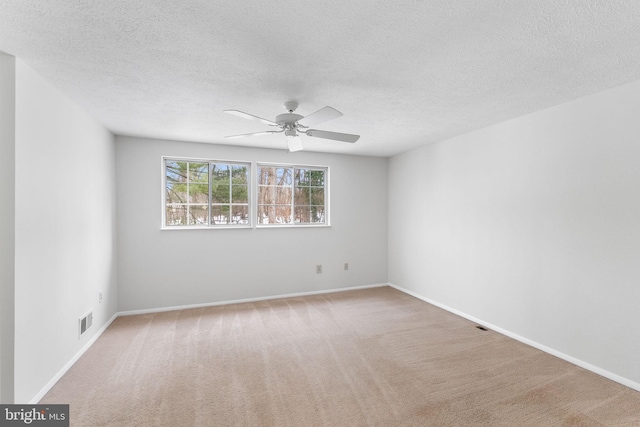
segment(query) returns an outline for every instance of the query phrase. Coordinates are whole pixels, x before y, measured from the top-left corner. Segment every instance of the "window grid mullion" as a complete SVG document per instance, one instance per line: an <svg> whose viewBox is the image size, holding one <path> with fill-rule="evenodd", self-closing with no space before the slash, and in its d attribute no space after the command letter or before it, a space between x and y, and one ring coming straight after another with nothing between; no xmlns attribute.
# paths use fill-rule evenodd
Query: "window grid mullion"
<svg viewBox="0 0 640 427"><path fill-rule="evenodd" d="M207 226L211 226L213 225L212 206L212 189L213 185L212 184L214 163L212 162L208 162L209 175L208 178L208 222Z"/></svg>
<svg viewBox="0 0 640 427"><path fill-rule="evenodd" d="M186 216L185 218L187 223L184 225L190 225L190 201L191 203L190 196L190 171L191 163L187 161L187 165L186 172L187 170L186 183L186 205L187 209Z"/></svg>
<svg viewBox="0 0 640 427"><path fill-rule="evenodd" d="M289 222L290 224L294 224L295 218L294 212L295 208L295 202L294 204L295 196L295 190L296 180L295 173L296 169L292 167L293 168L289 168L291 171L291 176L292 180L291 187L292 188L291 195L290 205L291 205Z"/></svg>
<svg viewBox="0 0 640 427"><path fill-rule="evenodd" d="M232 208L233 202L233 183L233 168L231 164L230 164L228 165L227 165L229 173L229 183L228 187L229 201L228 207L229 211L228 218L228 224L233 222L233 212Z"/></svg>

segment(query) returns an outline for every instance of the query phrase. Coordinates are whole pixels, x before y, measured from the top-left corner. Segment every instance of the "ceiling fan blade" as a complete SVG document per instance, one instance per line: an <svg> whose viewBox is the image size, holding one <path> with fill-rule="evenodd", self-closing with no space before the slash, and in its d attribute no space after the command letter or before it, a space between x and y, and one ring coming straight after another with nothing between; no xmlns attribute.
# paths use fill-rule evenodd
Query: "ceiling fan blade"
<svg viewBox="0 0 640 427"><path fill-rule="evenodd" d="M298 123L303 126L307 127L325 122L339 117L343 115L342 113L331 107L327 106L299 120Z"/></svg>
<svg viewBox="0 0 640 427"><path fill-rule="evenodd" d="M299 136L295 136L291 137L287 137L287 141L289 150L291 152L299 151L303 150L303 148L301 140Z"/></svg>
<svg viewBox="0 0 640 427"><path fill-rule="evenodd" d="M266 135L271 134L280 133L283 131L260 131L262 132L258 132L243 134L239 134L235 135L225 136L225 138L233 138L246 137L255 136Z"/></svg>
<svg viewBox="0 0 640 427"><path fill-rule="evenodd" d="M225 113L246 119L258 121L268 125L274 126L278 126L279 125L275 122L247 113L237 110L224 110Z"/></svg>
<svg viewBox="0 0 640 427"><path fill-rule="evenodd" d="M310 129L305 132L308 136L334 140L352 143L355 143L360 137L360 135L342 133L326 131L322 130Z"/></svg>

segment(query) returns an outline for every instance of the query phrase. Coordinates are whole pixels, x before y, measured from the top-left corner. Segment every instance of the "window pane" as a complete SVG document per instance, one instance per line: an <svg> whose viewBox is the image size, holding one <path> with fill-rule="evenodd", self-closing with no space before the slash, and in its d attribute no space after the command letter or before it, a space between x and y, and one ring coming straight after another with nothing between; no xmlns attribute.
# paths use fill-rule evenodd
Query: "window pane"
<svg viewBox="0 0 640 427"><path fill-rule="evenodd" d="M258 224L275 224L275 207L268 205L258 205Z"/></svg>
<svg viewBox="0 0 640 427"><path fill-rule="evenodd" d="M292 186L292 168L284 167L258 166L258 180L259 184L264 185Z"/></svg>
<svg viewBox="0 0 640 427"><path fill-rule="evenodd" d="M258 166L258 183L261 185L276 185L276 176L275 167Z"/></svg>
<svg viewBox="0 0 640 427"><path fill-rule="evenodd" d="M212 183L212 203L229 203L230 201L229 185L227 181L226 183Z"/></svg>
<svg viewBox="0 0 640 427"><path fill-rule="evenodd" d="M204 225L208 224L208 210L206 205L190 205L188 211L189 209L188 224L191 225Z"/></svg>
<svg viewBox="0 0 640 427"><path fill-rule="evenodd" d="M249 224L249 212L248 205L232 205L232 223L237 224Z"/></svg>
<svg viewBox="0 0 640 427"><path fill-rule="evenodd" d="M311 219L311 223L325 223L325 211L324 206L312 206L310 207Z"/></svg>
<svg viewBox="0 0 640 427"><path fill-rule="evenodd" d="M310 180L309 171L305 169L295 169L295 182L296 186L309 186L310 184Z"/></svg>
<svg viewBox="0 0 640 427"><path fill-rule="evenodd" d="M230 223L229 215L230 209L230 205L216 205L212 207L212 220L213 224L226 224Z"/></svg>
<svg viewBox="0 0 640 427"><path fill-rule="evenodd" d="M186 185L188 170L188 162L167 161L165 164L165 173L166 177L165 181L166 185L165 189L166 191L166 203L187 203L187 183Z"/></svg>
<svg viewBox="0 0 640 427"><path fill-rule="evenodd" d="M310 185L313 186L322 186L322 188L325 184L325 171L321 170L311 170L310 172L309 170L310 178Z"/></svg>
<svg viewBox="0 0 640 427"><path fill-rule="evenodd" d="M212 177L211 181L212 189L212 203L230 203L229 184L229 165L215 163L217 164L212 164Z"/></svg>
<svg viewBox="0 0 640 427"><path fill-rule="evenodd" d="M310 195L310 188L308 187L304 187L300 188L296 188L295 195L295 204L298 205L309 205L311 200Z"/></svg>
<svg viewBox="0 0 640 427"><path fill-rule="evenodd" d="M258 208L258 224L288 224L292 222L291 213L291 205L279 205L271 206L260 205Z"/></svg>
<svg viewBox="0 0 640 427"><path fill-rule="evenodd" d="M278 167L280 168L276 168L276 177L277 181L276 184L280 186L291 186L292 184L292 168L284 168Z"/></svg>
<svg viewBox="0 0 640 427"><path fill-rule="evenodd" d="M276 223L281 224L291 223L292 220L291 215L291 205L276 205L275 207L276 219Z"/></svg>
<svg viewBox="0 0 640 427"><path fill-rule="evenodd" d="M189 163L189 181L199 183L208 183L208 179L209 163L195 163L191 162L193 163Z"/></svg>
<svg viewBox="0 0 640 427"><path fill-rule="evenodd" d="M225 164L217 163L213 163L211 164L212 172L212 180L220 180L224 181L225 179L228 183L229 175L229 165Z"/></svg>
<svg viewBox="0 0 640 427"><path fill-rule="evenodd" d="M249 167L242 165L232 165L232 180L233 184L248 184L248 175Z"/></svg>
<svg viewBox="0 0 640 427"><path fill-rule="evenodd" d="M309 223L310 221L310 207L308 206L296 206L295 209L295 222L298 223Z"/></svg>
<svg viewBox="0 0 640 427"><path fill-rule="evenodd" d="M325 192L324 188L310 188L311 201L310 204L315 205L324 205L324 198Z"/></svg>
<svg viewBox="0 0 640 427"><path fill-rule="evenodd" d="M276 186L266 186L260 185L258 192L258 199L260 204L270 204L275 203L275 198Z"/></svg>
<svg viewBox="0 0 640 427"><path fill-rule="evenodd" d="M259 186L258 199L260 204L291 204L292 198L292 187L267 186Z"/></svg>
<svg viewBox="0 0 640 427"><path fill-rule="evenodd" d="M178 226L187 224L187 210L186 206L182 205L168 205L166 208L165 222L167 226Z"/></svg>
<svg viewBox="0 0 640 427"><path fill-rule="evenodd" d="M292 191L291 187L276 187L275 204L286 204L290 205L292 201Z"/></svg>
<svg viewBox="0 0 640 427"><path fill-rule="evenodd" d="M169 184L169 182L185 182L187 179L187 162L168 161L165 163L166 167L166 180Z"/></svg>
<svg viewBox="0 0 640 427"><path fill-rule="evenodd" d="M208 203L208 184L189 184L189 203L204 203L204 204Z"/></svg>
<svg viewBox="0 0 640 427"><path fill-rule="evenodd" d="M235 203L248 203L249 199L248 190L248 186L246 185L233 185L232 188L232 201Z"/></svg>
<svg viewBox="0 0 640 427"><path fill-rule="evenodd" d="M187 184L176 183L172 184L167 182L166 189L166 203L187 203Z"/></svg>

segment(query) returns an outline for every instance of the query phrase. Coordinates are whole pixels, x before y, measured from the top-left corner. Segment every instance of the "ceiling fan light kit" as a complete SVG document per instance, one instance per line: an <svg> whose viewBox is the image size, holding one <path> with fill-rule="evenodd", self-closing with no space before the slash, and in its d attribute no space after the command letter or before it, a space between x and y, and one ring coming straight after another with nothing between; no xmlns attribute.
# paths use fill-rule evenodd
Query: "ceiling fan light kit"
<svg viewBox="0 0 640 427"><path fill-rule="evenodd" d="M272 130L227 136L227 138L233 138L266 135L277 133L282 133L286 136L288 147L290 152L299 151L303 149L300 133L308 136L345 142L354 143L359 139L359 135L350 134L313 129L309 129L310 126L322 123L342 116L342 113L331 107L327 106L305 117L294 113L298 106L298 103L294 101L284 102L284 106L287 112L277 116L274 122L270 120L237 110L224 110L224 112L238 117L250 120L257 121L270 126L279 128L279 130Z"/></svg>
<svg viewBox="0 0 640 427"><path fill-rule="evenodd" d="M287 139L288 148L290 152L294 152L303 150L303 147L302 142L299 136L295 135L296 136L289 136Z"/></svg>

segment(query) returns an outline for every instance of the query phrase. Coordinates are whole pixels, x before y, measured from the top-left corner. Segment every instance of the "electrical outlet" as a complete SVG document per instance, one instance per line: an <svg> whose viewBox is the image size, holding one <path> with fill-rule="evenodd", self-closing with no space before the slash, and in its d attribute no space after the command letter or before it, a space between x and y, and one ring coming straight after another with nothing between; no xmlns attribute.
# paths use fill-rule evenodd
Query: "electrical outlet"
<svg viewBox="0 0 640 427"><path fill-rule="evenodd" d="M98 302L101 303L103 298L103 296L102 292L99 292L98 295Z"/></svg>
<svg viewBox="0 0 640 427"><path fill-rule="evenodd" d="M322 272L322 265L316 265L316 272L317 274L321 274Z"/></svg>
<svg viewBox="0 0 640 427"><path fill-rule="evenodd" d="M345 272L347 270L349 270L349 263L344 263L344 268Z"/></svg>

